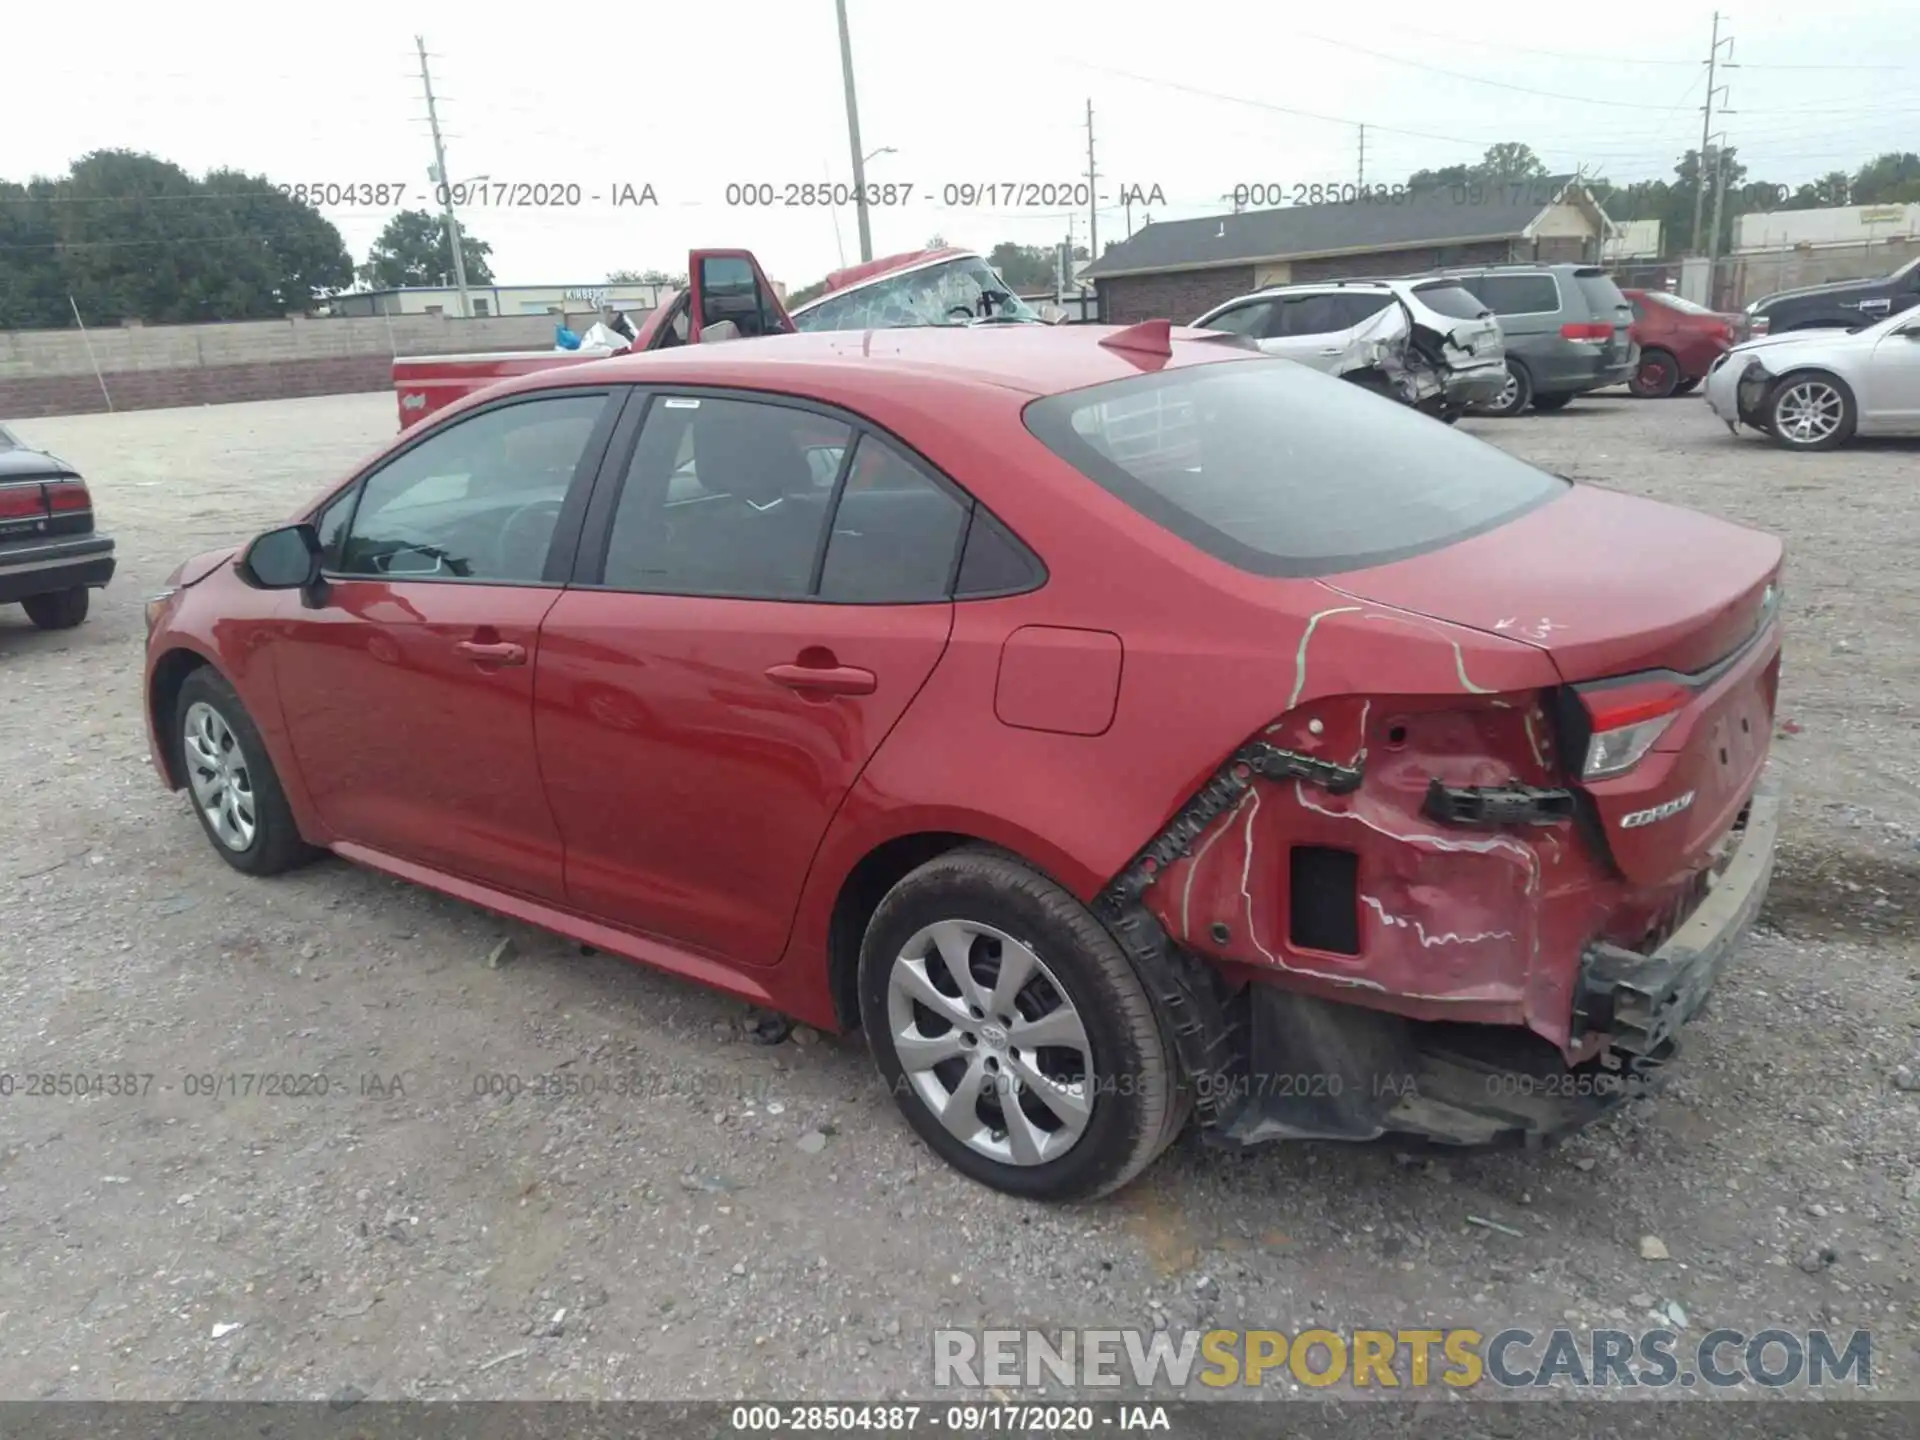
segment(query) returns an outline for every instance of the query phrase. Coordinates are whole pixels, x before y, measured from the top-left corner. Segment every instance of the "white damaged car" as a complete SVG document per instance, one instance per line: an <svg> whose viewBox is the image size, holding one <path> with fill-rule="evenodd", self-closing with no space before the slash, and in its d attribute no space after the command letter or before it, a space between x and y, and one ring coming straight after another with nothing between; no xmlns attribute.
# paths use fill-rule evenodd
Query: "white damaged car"
<svg viewBox="0 0 1920 1440"><path fill-rule="evenodd" d="M1911 310L1853 329L1821 328L1796 330L1752 339L1730 349L1711 367L1703 386L1706 405L1737 435L1742 423L1766 434L1777 444L1796 450L1831 450L1855 436L1920 435L1920 312Z"/></svg>

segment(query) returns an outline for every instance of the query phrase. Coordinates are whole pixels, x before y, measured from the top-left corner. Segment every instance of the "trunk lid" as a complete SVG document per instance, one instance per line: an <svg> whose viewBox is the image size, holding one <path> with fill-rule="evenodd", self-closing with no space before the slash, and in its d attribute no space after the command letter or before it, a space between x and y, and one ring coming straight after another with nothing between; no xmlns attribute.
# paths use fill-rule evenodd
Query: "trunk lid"
<svg viewBox="0 0 1920 1440"><path fill-rule="evenodd" d="M1662 885L1705 867L1750 793L1766 758L1778 675L1777 587L1784 550L1777 538L1705 515L1591 486L1575 485L1566 495L1496 529L1420 556L1322 581L1340 593L1514 639L1546 652L1565 684L1558 703L1563 771L1591 797L1614 861L1627 879ZM1616 731L1643 713L1666 721L1647 749L1617 773L1591 777L1582 773L1593 733Z"/></svg>
<svg viewBox="0 0 1920 1440"><path fill-rule="evenodd" d="M1766 589L1779 570L1784 550L1776 537L1686 509L1577 483L1565 495L1493 530L1405 560L1333 577L1324 582L1343 593L1529 643L1547 651L1569 684L1663 668L1690 675L1710 667L1752 635Z"/></svg>

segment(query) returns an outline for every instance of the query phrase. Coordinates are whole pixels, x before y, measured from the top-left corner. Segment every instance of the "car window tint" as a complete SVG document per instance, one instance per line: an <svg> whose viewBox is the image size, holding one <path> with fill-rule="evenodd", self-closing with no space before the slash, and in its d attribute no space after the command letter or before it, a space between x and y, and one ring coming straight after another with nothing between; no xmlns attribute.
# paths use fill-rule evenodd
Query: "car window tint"
<svg viewBox="0 0 1920 1440"><path fill-rule="evenodd" d="M1237 307L1224 312L1207 321L1204 328L1255 337L1261 336L1271 308L1266 302L1258 302Z"/></svg>
<svg viewBox="0 0 1920 1440"><path fill-rule="evenodd" d="M1008 532L995 517L976 502L969 527L955 589L956 597L1003 595L1033 588L1046 578L1044 569L1025 547Z"/></svg>
<svg viewBox="0 0 1920 1440"><path fill-rule="evenodd" d="M1337 298L1337 311L1340 323L1336 328L1347 328L1368 321L1395 302L1391 295L1377 292L1350 292Z"/></svg>
<svg viewBox="0 0 1920 1440"><path fill-rule="evenodd" d="M1461 282L1498 315L1510 315L1553 312L1559 309L1558 291L1554 278L1547 274L1487 275L1473 277Z"/></svg>
<svg viewBox="0 0 1920 1440"><path fill-rule="evenodd" d="M562 504L605 401L602 395L534 399L486 411L440 429L368 477L342 553L339 573L414 578L462 578L521 584L540 581Z"/></svg>
<svg viewBox="0 0 1920 1440"><path fill-rule="evenodd" d="M849 426L811 411L778 405L710 397L662 396L651 404L612 517L603 581L608 587L655 593L722 595L755 598L804 598L809 594L838 460L852 438Z"/></svg>
<svg viewBox="0 0 1920 1440"><path fill-rule="evenodd" d="M1450 283L1415 286L1414 296L1418 302L1439 314L1454 319L1478 319L1486 316L1490 308L1487 303L1461 284Z"/></svg>
<svg viewBox="0 0 1920 1440"><path fill-rule="evenodd" d="M958 547L965 530L967 506L904 458L895 448L869 434L859 440L835 514L818 594L824 600L875 603L911 603L944 599L949 593Z"/></svg>
<svg viewBox="0 0 1920 1440"><path fill-rule="evenodd" d="M346 527L352 513L354 501L361 488L355 484L331 500L315 517L313 522L321 545L323 570L337 570L340 564L346 536Z"/></svg>
<svg viewBox="0 0 1920 1440"><path fill-rule="evenodd" d="M1277 336L1298 336L1320 334L1347 328L1341 317L1341 296L1320 294L1286 297L1278 302L1276 321L1268 333Z"/></svg>
<svg viewBox="0 0 1920 1440"><path fill-rule="evenodd" d="M1323 575L1385 563L1476 535L1566 492L1568 483L1404 406L1382 406L1365 390L1301 366L1251 359L1200 365L1108 383L1035 401L1024 413L1030 430L1059 455L1137 511L1208 553L1255 574Z"/></svg>

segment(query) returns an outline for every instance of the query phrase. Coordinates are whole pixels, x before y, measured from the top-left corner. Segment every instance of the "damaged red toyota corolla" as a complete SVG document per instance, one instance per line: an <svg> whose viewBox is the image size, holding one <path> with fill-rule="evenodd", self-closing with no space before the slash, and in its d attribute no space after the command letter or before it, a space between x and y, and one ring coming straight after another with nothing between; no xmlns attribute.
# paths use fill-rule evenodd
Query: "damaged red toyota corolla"
<svg viewBox="0 0 1920 1440"><path fill-rule="evenodd" d="M148 694L155 759L230 865L264 875L323 848L829 1028L863 1029L906 1117L936 1151L974 1178L1018 1194L1061 1199L1109 1191L1139 1172L1193 1117L1219 1142L1410 1133L1460 1143L1549 1136L1597 1115L1660 1065L1761 902L1770 872L1776 807L1762 780L1778 674L1780 545L1766 534L1551 475L1362 390L1214 336L1151 325L805 334L631 356L512 381L431 417L280 530L184 566L150 607Z"/></svg>

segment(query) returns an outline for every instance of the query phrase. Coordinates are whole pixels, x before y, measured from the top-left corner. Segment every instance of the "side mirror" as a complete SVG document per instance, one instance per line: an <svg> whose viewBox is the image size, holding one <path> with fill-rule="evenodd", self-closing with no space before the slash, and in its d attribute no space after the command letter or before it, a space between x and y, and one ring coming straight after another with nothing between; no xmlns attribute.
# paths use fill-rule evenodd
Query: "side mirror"
<svg viewBox="0 0 1920 1440"><path fill-rule="evenodd" d="M237 573L244 582L256 588L270 590L305 589L320 578L322 549L316 529L311 523L303 522L263 533L249 545L238 562Z"/></svg>

